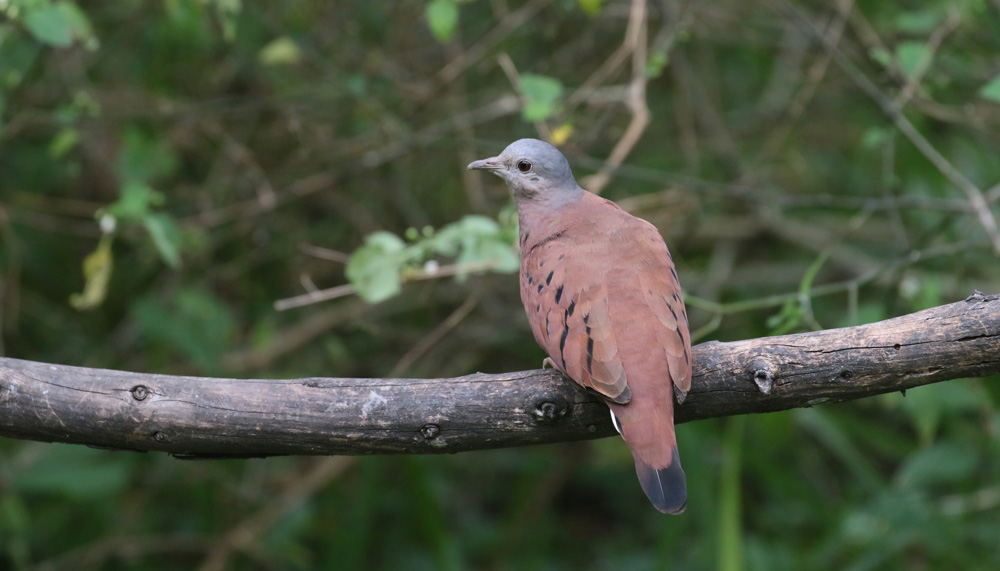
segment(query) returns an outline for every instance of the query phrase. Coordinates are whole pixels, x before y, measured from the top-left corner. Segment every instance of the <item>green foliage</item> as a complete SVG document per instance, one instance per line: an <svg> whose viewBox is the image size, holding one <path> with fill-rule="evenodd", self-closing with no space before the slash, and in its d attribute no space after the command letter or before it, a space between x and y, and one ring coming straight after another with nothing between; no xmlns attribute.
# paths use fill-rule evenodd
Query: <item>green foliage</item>
<svg viewBox="0 0 1000 571"><path fill-rule="evenodd" d="M68 47L76 40L88 40L93 36L88 19L75 3L67 1L60 0L52 2L24 2L22 5L25 11L22 20L27 30L40 42L56 47Z"/></svg>
<svg viewBox="0 0 1000 571"><path fill-rule="evenodd" d="M449 42L454 34L458 20L459 12L457 0L432 0L427 4L426 11L426 19L434 37L442 44Z"/></svg>
<svg viewBox="0 0 1000 571"><path fill-rule="evenodd" d="M522 114L525 121L545 121L562 108L561 99L564 89L562 84L555 78L534 74L520 74L520 85L525 102Z"/></svg>
<svg viewBox="0 0 1000 571"><path fill-rule="evenodd" d="M591 16L595 16L600 13L603 2L603 0L578 0L581 8L585 13Z"/></svg>
<svg viewBox="0 0 1000 571"><path fill-rule="evenodd" d="M627 2L317 2L0 0L0 353L10 357L138 371L258 378L399 376L433 378L536 368L543 357L527 326L517 294L516 220L502 182L463 167L546 123L583 184L606 160L633 120L625 89L638 62L624 51ZM630 454L619 439L453 455L346 458L332 471L321 457L183 463L160 453L134 454L0 438L0 568L199 569L219 555L221 568L709 569L990 569L1000 567L996 539L1000 534L1000 378L954 381L843 404L680 425L677 435L691 494L685 515L669 519L651 510L636 483ZM691 324L704 340L731 340L875 321L1000 288L1000 264L967 200L793 17L757 2L649 4L645 23L647 98L651 121L601 192L659 227L671 249L687 298ZM982 190L997 217L1000 134L1000 31L992 3L964 0L911 4L854 2L835 47L893 103L913 77L920 81L901 111L932 147ZM350 281L360 294L282 313L274 301ZM830 3L792 3L822 30L836 31L842 17ZM507 53L521 77L515 84L495 61ZM513 94L526 104L520 115L506 106ZM131 414L128 399L107 414Z"/></svg>
<svg viewBox="0 0 1000 571"><path fill-rule="evenodd" d="M502 226L492 219L476 215L467 215L457 222L445 226L438 232L427 226L421 231L411 228L407 233L410 244L390 232L381 231L370 234L362 247L354 251L346 268L346 275L361 297L372 304L397 295L401 289L401 283L435 256L456 257L457 270L456 275L460 281L472 271L515 272L519 267L519 258L513 247L516 228ZM438 264L434 262L430 267L435 268Z"/></svg>
<svg viewBox="0 0 1000 571"><path fill-rule="evenodd" d="M270 42L260 50L259 59L262 64L270 66L291 65L299 62L302 56L301 51L293 39L284 36L275 39Z"/></svg>
<svg viewBox="0 0 1000 571"><path fill-rule="evenodd" d="M132 314L141 333L150 344L150 350L155 354L164 351L169 355L177 354L208 373L217 373L221 366L220 358L235 330L235 323L229 309L210 292L200 287L187 287L177 291L175 297L165 300L151 295L137 300L132 309Z"/></svg>
<svg viewBox="0 0 1000 571"><path fill-rule="evenodd" d="M979 95L984 98L1000 104L1000 76L997 76L983 86L979 91Z"/></svg>

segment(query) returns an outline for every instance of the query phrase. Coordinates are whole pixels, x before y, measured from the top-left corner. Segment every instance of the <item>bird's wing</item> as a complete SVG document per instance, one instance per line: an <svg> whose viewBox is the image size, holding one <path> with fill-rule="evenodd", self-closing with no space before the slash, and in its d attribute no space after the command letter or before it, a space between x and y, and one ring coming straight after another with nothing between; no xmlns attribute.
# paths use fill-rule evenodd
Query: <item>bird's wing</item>
<svg viewBox="0 0 1000 571"><path fill-rule="evenodd" d="M653 366L661 379L668 374L681 401L689 389L691 380L690 347L687 318L674 266L664 243L655 227L622 211L611 202L596 197L574 212L564 213L576 223L550 226L560 230L532 245L522 258L521 295L536 339L559 369L585 387L593 389L612 402L627 403L631 398L626 361L622 352L633 353L635 349L663 356L652 360L667 366ZM625 341L638 347L621 347Z"/></svg>
<svg viewBox="0 0 1000 571"><path fill-rule="evenodd" d="M587 257L593 254L586 245L572 242L572 236L563 235L532 248L522 259L521 294L534 336L553 362L554 366L583 386L592 389L613 402L627 403L630 398L626 374L611 325L605 269L596 264L587 271L581 271L587 264Z"/></svg>

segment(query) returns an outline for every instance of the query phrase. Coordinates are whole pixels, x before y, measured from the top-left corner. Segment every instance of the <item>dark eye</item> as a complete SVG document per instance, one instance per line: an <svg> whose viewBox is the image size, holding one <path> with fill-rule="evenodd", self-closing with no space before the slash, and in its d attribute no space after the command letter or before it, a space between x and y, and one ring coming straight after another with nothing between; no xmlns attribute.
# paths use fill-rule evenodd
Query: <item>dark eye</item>
<svg viewBox="0 0 1000 571"><path fill-rule="evenodd" d="M524 172L528 172L532 166L530 162L526 160L522 160L517 163L517 167L519 171Z"/></svg>

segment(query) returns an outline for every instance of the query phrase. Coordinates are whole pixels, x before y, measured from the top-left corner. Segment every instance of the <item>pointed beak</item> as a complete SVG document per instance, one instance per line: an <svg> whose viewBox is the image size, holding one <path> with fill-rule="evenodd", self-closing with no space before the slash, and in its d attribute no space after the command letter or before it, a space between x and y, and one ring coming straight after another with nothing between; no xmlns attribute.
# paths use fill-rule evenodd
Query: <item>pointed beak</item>
<svg viewBox="0 0 1000 571"><path fill-rule="evenodd" d="M467 170L482 170L495 171L504 168L498 156L485 159L478 160L471 163L467 166Z"/></svg>

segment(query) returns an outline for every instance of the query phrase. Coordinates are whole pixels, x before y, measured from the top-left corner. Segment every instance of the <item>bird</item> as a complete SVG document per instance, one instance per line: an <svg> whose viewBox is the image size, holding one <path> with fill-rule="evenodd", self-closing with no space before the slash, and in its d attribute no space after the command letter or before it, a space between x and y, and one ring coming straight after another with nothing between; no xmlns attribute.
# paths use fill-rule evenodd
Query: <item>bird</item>
<svg viewBox="0 0 1000 571"><path fill-rule="evenodd" d="M520 295L535 339L548 355L546 363L602 398L610 409L613 423L632 452L639 484L654 507L663 513L682 514L687 500L686 480L678 452L674 422L674 397L680 405L691 387L692 369L688 320L674 263L663 239L655 226L622 210L616 203L580 188L565 157L554 145L530 137L512 142L499 155L469 163L468 170L486 170L506 181L518 210L520 257Z"/></svg>

